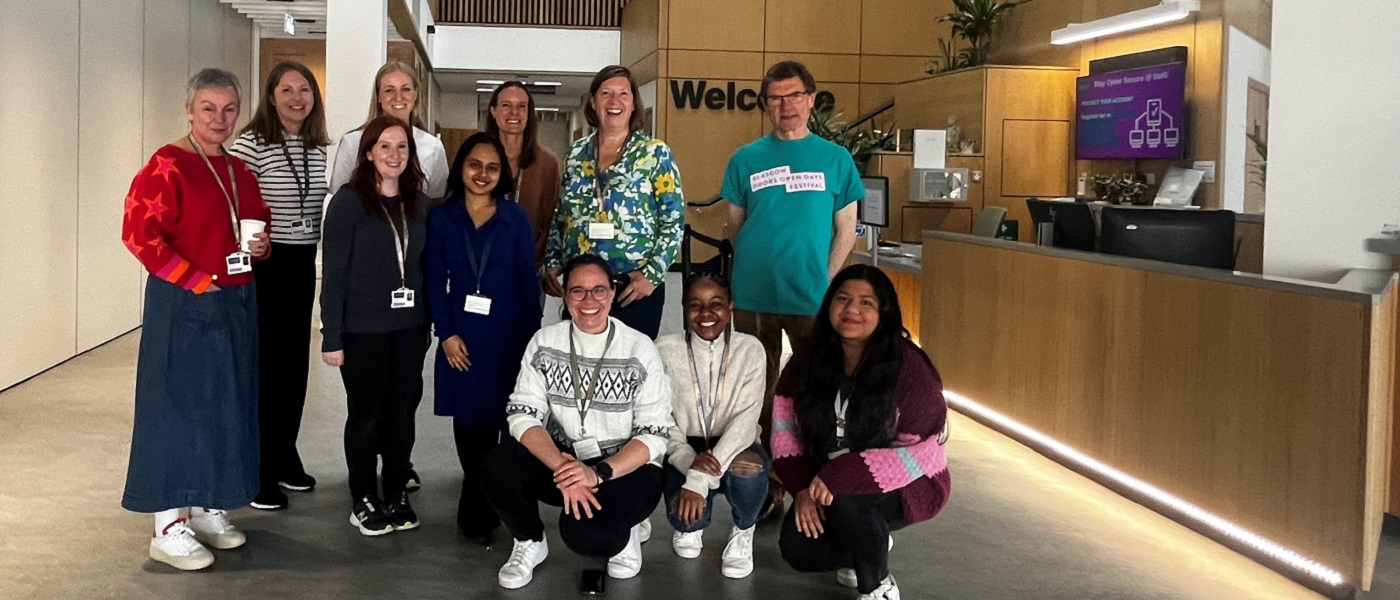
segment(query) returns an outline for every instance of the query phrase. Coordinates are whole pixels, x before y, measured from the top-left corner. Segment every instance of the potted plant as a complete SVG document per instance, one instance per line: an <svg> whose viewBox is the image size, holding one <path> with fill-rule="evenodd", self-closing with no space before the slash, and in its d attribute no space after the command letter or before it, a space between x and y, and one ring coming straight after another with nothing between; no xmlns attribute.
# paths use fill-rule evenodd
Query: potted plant
<svg viewBox="0 0 1400 600"><path fill-rule="evenodd" d="M1101 200L1113 204L1142 204L1145 193L1149 186L1136 174L1126 174L1119 176L1097 175L1092 178L1097 197Z"/></svg>
<svg viewBox="0 0 1400 600"><path fill-rule="evenodd" d="M826 111L813 111L809 119L808 127L812 133L846 148L851 154L859 170L863 172L871 154L878 150L894 150L895 131L882 132L871 127L852 129L842 119L842 112Z"/></svg>
<svg viewBox="0 0 1400 600"><path fill-rule="evenodd" d="M935 59L927 71L931 74L951 71L986 64L990 55L991 41L995 30L1008 11L1031 0L952 0L955 11L939 18L940 23L951 23L954 42L939 40L941 58ZM967 48L957 49L957 37L967 42Z"/></svg>
<svg viewBox="0 0 1400 600"><path fill-rule="evenodd" d="M1253 145L1255 150L1260 155L1260 160L1253 162L1251 166L1257 170L1258 178L1258 184L1262 187L1266 185L1267 147L1267 142L1262 139L1257 132L1247 134L1247 137Z"/></svg>

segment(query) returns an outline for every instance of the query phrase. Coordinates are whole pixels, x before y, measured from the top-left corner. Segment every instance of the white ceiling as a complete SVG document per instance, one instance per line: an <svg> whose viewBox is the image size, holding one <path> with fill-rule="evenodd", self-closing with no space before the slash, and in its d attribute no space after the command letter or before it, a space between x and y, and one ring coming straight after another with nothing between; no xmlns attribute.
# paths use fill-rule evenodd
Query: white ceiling
<svg viewBox="0 0 1400 600"><path fill-rule="evenodd" d="M220 0L247 17L260 27L262 37L287 37L283 30L284 15L289 14L295 19L300 20L295 24L296 38L325 38L327 0L293 0L289 1L269 0ZM392 22L386 22L389 41L403 41Z"/></svg>
<svg viewBox="0 0 1400 600"><path fill-rule="evenodd" d="M532 81L546 81L559 82L563 84L554 88L555 94L535 94L536 106L578 106L582 97L587 94L588 88L592 80L592 75L571 75L540 73L514 73L451 71L437 70L433 75L445 93L475 93L478 88L494 88L494 85L478 84L477 80L520 80L528 83Z"/></svg>

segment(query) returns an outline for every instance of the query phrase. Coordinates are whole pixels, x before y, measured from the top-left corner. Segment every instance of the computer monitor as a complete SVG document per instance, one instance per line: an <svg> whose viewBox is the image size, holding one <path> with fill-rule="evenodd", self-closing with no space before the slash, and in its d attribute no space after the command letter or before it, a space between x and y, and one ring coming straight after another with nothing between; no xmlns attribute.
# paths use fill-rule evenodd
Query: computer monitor
<svg viewBox="0 0 1400 600"><path fill-rule="evenodd" d="M1097 235L1096 226L1090 206L1085 203L1048 201L1028 199L1027 204L1033 223L1038 226L1042 223L1053 223L1053 246L1061 248L1095 252Z"/></svg>
<svg viewBox="0 0 1400 600"><path fill-rule="evenodd" d="M1200 210L1140 209L1105 207L1101 215L1100 251L1109 254L1219 269L1233 270L1235 259L1235 213L1227 210L1204 211Z"/></svg>

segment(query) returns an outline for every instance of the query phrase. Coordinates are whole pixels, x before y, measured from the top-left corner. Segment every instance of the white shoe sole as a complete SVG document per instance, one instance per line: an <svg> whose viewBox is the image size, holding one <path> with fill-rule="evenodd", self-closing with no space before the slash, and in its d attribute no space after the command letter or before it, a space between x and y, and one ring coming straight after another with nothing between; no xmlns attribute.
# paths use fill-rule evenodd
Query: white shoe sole
<svg viewBox="0 0 1400 600"><path fill-rule="evenodd" d="M421 522L413 522L402 526L398 525L394 525L393 528L394 531L404 531L416 529L420 526Z"/></svg>
<svg viewBox="0 0 1400 600"><path fill-rule="evenodd" d="M652 527L648 519L640 523L640 530L639 541L644 544L649 541L652 535Z"/></svg>
<svg viewBox="0 0 1400 600"><path fill-rule="evenodd" d="M361 525L361 523L352 512L349 518L349 523L354 526L360 531L362 535L373 537L385 535L395 531L394 527L390 526L381 531L377 531L371 530Z"/></svg>
<svg viewBox="0 0 1400 600"><path fill-rule="evenodd" d="M186 556L173 556L161 551L155 547L151 547L149 551L149 555L152 560L166 564L183 571L194 571L203 569L211 566L214 562L214 557L210 554Z"/></svg>
<svg viewBox="0 0 1400 600"><path fill-rule="evenodd" d="M533 578L533 574L518 582L508 582L499 578L498 575L498 584L503 588L512 590L519 589L529 584Z"/></svg>
<svg viewBox="0 0 1400 600"><path fill-rule="evenodd" d="M701 548L696 548L692 549L688 548L683 549L673 546L673 549L678 556L685 559L691 559L698 558L701 553Z"/></svg>
<svg viewBox="0 0 1400 600"><path fill-rule="evenodd" d="M750 562L746 569L731 569L727 567L722 567L721 572L724 577L734 579L740 579L745 578L751 574L754 570L752 562Z"/></svg>
<svg viewBox="0 0 1400 600"><path fill-rule="evenodd" d="M198 541L206 546L221 550L231 550L243 546L246 542L246 536L242 534L231 535L225 534L212 534L196 532L195 536Z"/></svg>
<svg viewBox="0 0 1400 600"><path fill-rule="evenodd" d="M290 491L301 492L305 492L313 490L315 486L297 486L284 482L278 482L278 486L282 488Z"/></svg>
<svg viewBox="0 0 1400 600"><path fill-rule="evenodd" d="M251 502L249 506L257 510L270 511L275 511L287 509L289 505L283 504L264 504L255 502Z"/></svg>
<svg viewBox="0 0 1400 600"><path fill-rule="evenodd" d="M618 567L609 562L606 572L609 578L621 580L629 579L637 576L640 572L640 567L636 568L635 570L629 569L624 572L623 567Z"/></svg>

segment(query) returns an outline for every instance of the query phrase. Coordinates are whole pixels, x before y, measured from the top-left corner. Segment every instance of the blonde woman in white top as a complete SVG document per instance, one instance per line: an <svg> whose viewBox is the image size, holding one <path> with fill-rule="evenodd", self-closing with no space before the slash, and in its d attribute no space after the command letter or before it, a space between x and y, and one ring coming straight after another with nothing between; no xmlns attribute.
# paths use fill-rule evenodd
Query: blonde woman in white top
<svg viewBox="0 0 1400 600"><path fill-rule="evenodd" d="M374 91L366 123L380 116L391 115L412 125L414 142L417 150L420 167L426 180L421 188L435 202L445 196L449 174L448 160L442 143L436 136L426 131L418 98L421 85L417 76L410 67L398 61L390 61L380 68L375 78ZM330 180L330 193L334 194L349 181L357 160L357 154L363 126L344 135L339 143Z"/></svg>
<svg viewBox="0 0 1400 600"><path fill-rule="evenodd" d="M703 275L687 284L684 301L687 332L658 339L657 347L671 381L673 418L663 483L668 519L674 528L673 549L682 558L696 558L701 552L703 531L709 524L716 494L724 494L730 504L734 524L722 555L722 575L732 578L746 578L753 570L753 532L768 495L769 453L757 442L766 386L764 348L756 337L729 330L733 306L728 288L717 278Z"/></svg>

